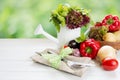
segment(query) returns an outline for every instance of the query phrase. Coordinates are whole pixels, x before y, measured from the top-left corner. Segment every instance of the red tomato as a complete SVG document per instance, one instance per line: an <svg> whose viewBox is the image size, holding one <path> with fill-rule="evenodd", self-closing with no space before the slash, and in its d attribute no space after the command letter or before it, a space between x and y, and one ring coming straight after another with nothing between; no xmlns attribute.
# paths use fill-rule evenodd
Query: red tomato
<svg viewBox="0 0 120 80"><path fill-rule="evenodd" d="M115 70L118 66L118 61L116 59L112 59L108 58L110 59L107 58L102 61L102 66L104 70L110 71Z"/></svg>
<svg viewBox="0 0 120 80"><path fill-rule="evenodd" d="M69 46L65 45L64 44L64 48L67 48Z"/></svg>

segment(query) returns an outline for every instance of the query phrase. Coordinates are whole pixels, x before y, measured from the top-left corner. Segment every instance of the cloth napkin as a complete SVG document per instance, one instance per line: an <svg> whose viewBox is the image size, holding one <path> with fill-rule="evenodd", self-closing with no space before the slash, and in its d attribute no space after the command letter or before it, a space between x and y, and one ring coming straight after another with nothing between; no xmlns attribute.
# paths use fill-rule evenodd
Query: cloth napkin
<svg viewBox="0 0 120 80"><path fill-rule="evenodd" d="M78 57L72 56L68 56L63 59L61 61L58 68L55 68L55 69L69 73L74 74L72 75L80 76L81 77L87 70L89 68L92 66L94 66L94 62L89 58L87 57ZM45 49L45 50L41 52L37 52L37 54L35 54L31 57L33 61L41 64L45 64L44 65L52 67L50 62L41 55L42 54L52 54L50 53L55 54L57 54L58 56L59 52L58 51L51 49Z"/></svg>

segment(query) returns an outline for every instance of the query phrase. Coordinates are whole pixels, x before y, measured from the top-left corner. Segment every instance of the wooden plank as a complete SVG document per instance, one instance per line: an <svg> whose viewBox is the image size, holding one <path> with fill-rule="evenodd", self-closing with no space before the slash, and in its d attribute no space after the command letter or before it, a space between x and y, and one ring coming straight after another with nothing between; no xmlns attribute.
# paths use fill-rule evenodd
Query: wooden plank
<svg viewBox="0 0 120 80"><path fill-rule="evenodd" d="M120 65L119 68L117 70L113 71L105 71L101 69L103 68L97 67L93 67L88 70L82 77L78 77L70 74L55 70L55 69L42 65L38 64L33 62L30 57L37 51L41 51L46 48L55 48L58 46L55 43L45 39L1 39L0 42L0 80L99 80L119 80L120 78L119 73L120 75ZM118 57L119 59L120 61L120 57Z"/></svg>

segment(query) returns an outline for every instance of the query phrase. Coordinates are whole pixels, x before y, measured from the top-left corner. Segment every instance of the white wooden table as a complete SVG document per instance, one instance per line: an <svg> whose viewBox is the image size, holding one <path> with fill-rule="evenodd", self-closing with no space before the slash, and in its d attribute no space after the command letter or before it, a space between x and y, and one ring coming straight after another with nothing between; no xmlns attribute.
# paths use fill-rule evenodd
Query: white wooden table
<svg viewBox="0 0 120 80"><path fill-rule="evenodd" d="M36 51L40 51L45 49L46 48L56 48L57 46L56 44L46 39L0 39L0 80L120 80L120 66L117 70L113 71L105 71L98 67L93 67L88 70L82 77L78 77L70 74L55 70L55 69L39 64L33 62L30 57L34 54L35 54ZM120 62L119 56L118 58Z"/></svg>

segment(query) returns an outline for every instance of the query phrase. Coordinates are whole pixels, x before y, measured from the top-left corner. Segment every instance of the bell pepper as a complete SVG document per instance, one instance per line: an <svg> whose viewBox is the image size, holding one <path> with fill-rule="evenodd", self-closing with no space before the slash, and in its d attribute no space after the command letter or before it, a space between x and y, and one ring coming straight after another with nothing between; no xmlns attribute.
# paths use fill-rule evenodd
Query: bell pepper
<svg viewBox="0 0 120 80"><path fill-rule="evenodd" d="M97 41L93 39L89 39L85 41L80 44L80 52L81 56L86 57L90 57L92 59L96 58L98 51L100 48L100 43Z"/></svg>
<svg viewBox="0 0 120 80"><path fill-rule="evenodd" d="M120 21L118 17L119 16L108 15L106 16L105 17L102 21L102 25L105 26L107 26L110 32L114 32L119 30L120 28Z"/></svg>

